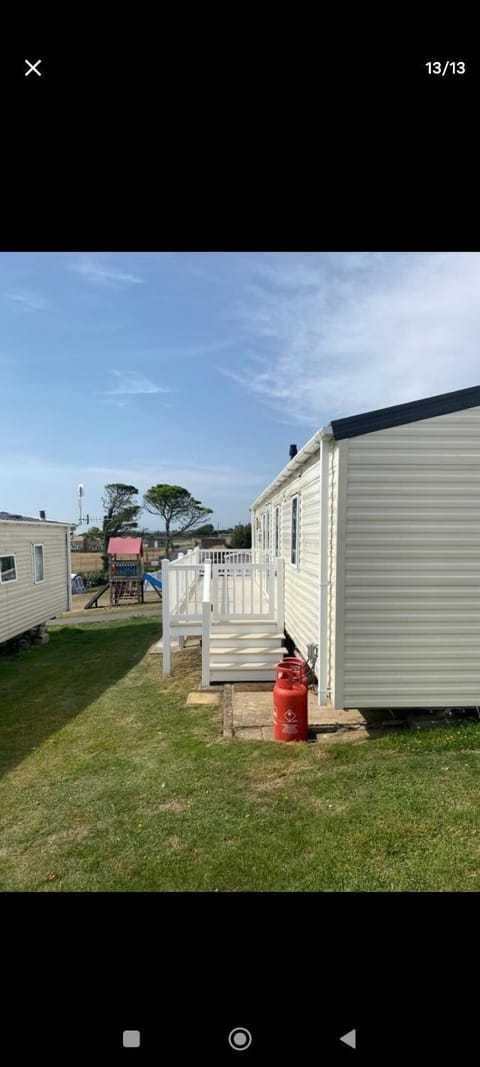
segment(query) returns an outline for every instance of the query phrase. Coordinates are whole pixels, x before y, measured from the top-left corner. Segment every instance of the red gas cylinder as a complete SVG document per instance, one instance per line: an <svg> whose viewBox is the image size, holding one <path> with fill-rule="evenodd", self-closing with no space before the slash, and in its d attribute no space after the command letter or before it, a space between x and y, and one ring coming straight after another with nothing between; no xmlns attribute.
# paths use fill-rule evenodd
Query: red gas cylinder
<svg viewBox="0 0 480 1067"><path fill-rule="evenodd" d="M277 677L273 692L274 718L274 739L285 741L306 741L308 737L308 692L305 685L293 679L291 669L280 664L277 668Z"/></svg>

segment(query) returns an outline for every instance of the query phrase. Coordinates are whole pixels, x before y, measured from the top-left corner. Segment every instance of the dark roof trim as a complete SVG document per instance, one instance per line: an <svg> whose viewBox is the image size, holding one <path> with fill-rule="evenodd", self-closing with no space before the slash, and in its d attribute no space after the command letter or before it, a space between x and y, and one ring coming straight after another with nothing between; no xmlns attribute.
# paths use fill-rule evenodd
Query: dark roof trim
<svg viewBox="0 0 480 1067"><path fill-rule="evenodd" d="M396 426L451 413L480 405L480 385L447 393L411 402L384 408L337 420L332 420L331 424L333 433L336 440L340 440L353 437Z"/></svg>
<svg viewBox="0 0 480 1067"><path fill-rule="evenodd" d="M0 521L31 523L39 524L43 526L50 525L56 525L67 526L75 529L75 523L64 522L52 520L47 520L15 514L4 512L6 511L0 511Z"/></svg>
<svg viewBox="0 0 480 1067"><path fill-rule="evenodd" d="M9 513L0 510L0 519L10 521L38 522L44 521L46 520L42 520L17 514Z"/></svg>

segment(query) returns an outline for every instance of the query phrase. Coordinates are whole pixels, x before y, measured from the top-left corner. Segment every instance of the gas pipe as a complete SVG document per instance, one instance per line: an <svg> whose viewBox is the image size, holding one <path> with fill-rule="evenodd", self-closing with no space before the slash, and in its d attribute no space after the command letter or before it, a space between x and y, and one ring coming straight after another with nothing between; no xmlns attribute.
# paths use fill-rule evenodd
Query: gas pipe
<svg viewBox="0 0 480 1067"><path fill-rule="evenodd" d="M285 741L306 741L308 737L308 692L305 685L293 678L292 669L278 664L276 681L273 691L274 719L274 739Z"/></svg>

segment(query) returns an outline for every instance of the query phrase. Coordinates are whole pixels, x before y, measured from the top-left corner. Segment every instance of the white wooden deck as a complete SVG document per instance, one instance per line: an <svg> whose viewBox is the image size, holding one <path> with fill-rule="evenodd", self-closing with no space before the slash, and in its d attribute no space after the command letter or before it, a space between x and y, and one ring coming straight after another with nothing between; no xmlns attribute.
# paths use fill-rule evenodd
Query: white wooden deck
<svg viewBox="0 0 480 1067"><path fill-rule="evenodd" d="M170 672L169 640L171 636L182 638L190 634L202 636L202 685L208 685L210 681L247 680L271 680L274 676L274 667L279 658L283 637L283 561L257 562L247 558L216 562L199 560L198 551L172 564L164 563L162 573L164 587L163 610L164 636L164 675Z"/></svg>

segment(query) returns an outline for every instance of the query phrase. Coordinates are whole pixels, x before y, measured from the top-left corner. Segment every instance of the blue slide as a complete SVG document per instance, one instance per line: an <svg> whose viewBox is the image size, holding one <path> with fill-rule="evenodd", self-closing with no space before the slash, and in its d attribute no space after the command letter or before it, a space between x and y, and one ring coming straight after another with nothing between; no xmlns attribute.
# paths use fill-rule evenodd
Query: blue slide
<svg viewBox="0 0 480 1067"><path fill-rule="evenodd" d="M152 575L144 572L144 580L148 581L155 589L157 591L162 591L162 582L158 579Z"/></svg>

